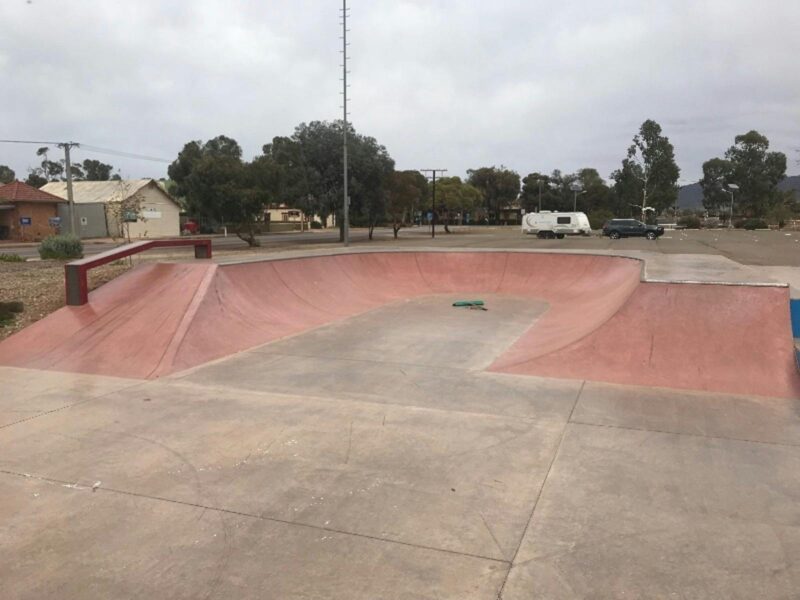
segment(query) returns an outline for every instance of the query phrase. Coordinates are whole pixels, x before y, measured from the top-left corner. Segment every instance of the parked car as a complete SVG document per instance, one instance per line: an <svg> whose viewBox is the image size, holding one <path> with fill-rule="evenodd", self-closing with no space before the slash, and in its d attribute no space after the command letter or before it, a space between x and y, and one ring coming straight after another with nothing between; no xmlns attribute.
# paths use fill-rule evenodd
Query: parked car
<svg viewBox="0 0 800 600"><path fill-rule="evenodd" d="M522 232L526 234L534 233L541 239L551 239L555 238L562 239L567 235L591 235L591 228L588 218L584 212L560 212L542 211L534 213L528 213L523 216L522 223Z"/></svg>
<svg viewBox="0 0 800 600"><path fill-rule="evenodd" d="M182 228L182 233L185 235L194 235L198 233L200 228L198 223L194 219L190 219L183 223Z"/></svg>
<svg viewBox="0 0 800 600"><path fill-rule="evenodd" d="M664 234L664 228L660 226L646 224L634 219L611 219L604 224L602 234L612 239L618 239L624 237L631 237L638 236L653 240Z"/></svg>

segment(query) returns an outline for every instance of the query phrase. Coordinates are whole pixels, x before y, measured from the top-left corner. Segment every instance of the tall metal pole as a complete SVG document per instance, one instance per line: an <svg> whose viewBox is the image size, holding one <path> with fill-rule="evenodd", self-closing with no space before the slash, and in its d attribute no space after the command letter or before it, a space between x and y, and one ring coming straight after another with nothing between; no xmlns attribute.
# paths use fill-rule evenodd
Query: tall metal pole
<svg viewBox="0 0 800 600"><path fill-rule="evenodd" d="M65 157L66 182L67 186L67 197L69 208L69 217L70 233L79 237L80 237L80 233L77 227L76 220L76 213L74 203L72 181L72 176L70 154L70 150L72 146L78 146L78 143L66 142L67 143L58 144L58 146L64 149Z"/></svg>
<svg viewBox="0 0 800 600"><path fill-rule="evenodd" d="M432 177L432 201L431 224L431 237L435 239L435 225L436 217L435 202L436 180L436 172L437 171L433 170Z"/></svg>
<svg viewBox="0 0 800 600"><path fill-rule="evenodd" d="M348 182L348 158L347 135L348 122L347 99L347 1L343 0L342 15L342 21L343 61L342 65L343 71L343 162L343 231L344 245L349 247L349 205Z"/></svg>
<svg viewBox="0 0 800 600"><path fill-rule="evenodd" d="M536 181L538 181L539 191L539 201L538 212L541 213L542 207L542 180L540 179Z"/></svg>
<svg viewBox="0 0 800 600"><path fill-rule="evenodd" d="M431 226L431 237L435 239L435 223L436 209L435 200L436 178L436 172L442 173L447 172L447 169L420 169L422 173L428 172L432 173L432 183Z"/></svg>

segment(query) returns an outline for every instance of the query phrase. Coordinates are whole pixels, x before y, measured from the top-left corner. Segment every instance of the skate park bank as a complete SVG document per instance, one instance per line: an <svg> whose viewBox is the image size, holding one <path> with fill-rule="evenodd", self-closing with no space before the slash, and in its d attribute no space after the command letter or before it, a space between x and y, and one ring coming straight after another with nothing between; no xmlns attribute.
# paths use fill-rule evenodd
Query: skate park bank
<svg viewBox="0 0 800 600"><path fill-rule="evenodd" d="M0 375L6 391L0 410L0 513L6 526L0 535L1 577L12 597L75 598L91 596L404 598L643 597L791 597L800 576L792 557L800 548L800 423L789 287L730 274L686 269L668 273L685 259L669 258L666 265L602 254L420 249L416 251L351 252L229 264L202 262L144 264L92 293L85 306L67 307L0 343ZM453 301L482 298L486 312L453 307Z"/></svg>

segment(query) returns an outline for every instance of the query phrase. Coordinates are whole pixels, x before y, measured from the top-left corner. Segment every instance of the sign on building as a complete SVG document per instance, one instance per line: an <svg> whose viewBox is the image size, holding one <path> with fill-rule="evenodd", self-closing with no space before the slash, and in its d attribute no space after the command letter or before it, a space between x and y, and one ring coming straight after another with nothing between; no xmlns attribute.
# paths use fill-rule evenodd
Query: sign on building
<svg viewBox="0 0 800 600"><path fill-rule="evenodd" d="M30 217L20 217L20 225L23 226L30 226L32 223L32 218Z"/></svg>

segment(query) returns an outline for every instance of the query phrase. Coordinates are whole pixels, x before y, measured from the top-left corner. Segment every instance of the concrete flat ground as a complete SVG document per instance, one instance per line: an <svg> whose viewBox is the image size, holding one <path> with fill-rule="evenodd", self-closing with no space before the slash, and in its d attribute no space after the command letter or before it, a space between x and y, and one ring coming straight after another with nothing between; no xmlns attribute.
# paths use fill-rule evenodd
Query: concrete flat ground
<svg viewBox="0 0 800 600"><path fill-rule="evenodd" d="M512 297L483 295L488 311L452 308L453 296L439 295L398 302L153 382L0 367L0 597L18 599L144 598L478 598L797 598L800 581L800 400L737 396L489 373L482 370L548 308L545 303ZM716 255L657 259L649 254L648 274L757 277L765 274Z"/></svg>

